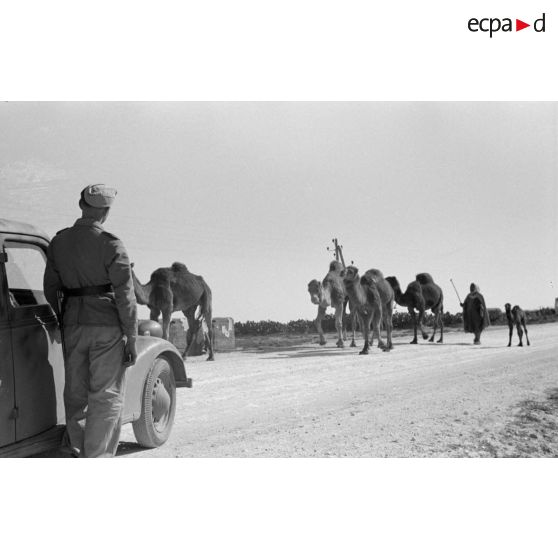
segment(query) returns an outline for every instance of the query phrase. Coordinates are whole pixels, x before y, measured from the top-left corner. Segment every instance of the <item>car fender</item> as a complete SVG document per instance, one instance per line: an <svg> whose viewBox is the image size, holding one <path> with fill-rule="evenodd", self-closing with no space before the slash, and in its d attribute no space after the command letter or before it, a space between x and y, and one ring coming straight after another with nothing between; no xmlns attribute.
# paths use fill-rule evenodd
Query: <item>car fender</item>
<svg viewBox="0 0 558 558"><path fill-rule="evenodd" d="M136 345L137 354L136 363L132 366L126 369L126 382L123 419L123 423L131 422L140 418L142 397L146 378L150 371L156 358L164 355L170 362L173 368L176 383L177 387L191 387L191 379L187 377L184 362L181 355L174 345L167 341L160 338L145 336L139 336Z"/></svg>

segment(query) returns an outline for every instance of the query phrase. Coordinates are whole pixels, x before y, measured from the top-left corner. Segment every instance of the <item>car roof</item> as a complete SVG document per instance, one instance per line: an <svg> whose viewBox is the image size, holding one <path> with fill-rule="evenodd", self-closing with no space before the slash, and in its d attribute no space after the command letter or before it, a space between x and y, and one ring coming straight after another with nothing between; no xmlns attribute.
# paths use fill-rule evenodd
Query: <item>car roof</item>
<svg viewBox="0 0 558 558"><path fill-rule="evenodd" d="M44 239L49 240L49 236L45 232L38 228L32 225L25 223L0 218L0 233L8 233L17 234L40 237Z"/></svg>

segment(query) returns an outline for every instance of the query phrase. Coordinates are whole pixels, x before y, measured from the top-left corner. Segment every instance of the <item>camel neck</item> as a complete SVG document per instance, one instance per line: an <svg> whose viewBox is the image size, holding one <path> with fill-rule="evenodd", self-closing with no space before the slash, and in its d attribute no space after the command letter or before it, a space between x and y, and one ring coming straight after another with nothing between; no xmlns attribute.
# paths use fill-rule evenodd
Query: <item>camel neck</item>
<svg viewBox="0 0 558 558"><path fill-rule="evenodd" d="M357 278L357 280L349 284L346 288L347 293L349 296L349 298L361 305L366 304L367 301L365 293L362 287Z"/></svg>
<svg viewBox="0 0 558 558"><path fill-rule="evenodd" d="M138 303L144 305L148 305L149 303L150 288L149 284L145 285L141 284L134 271L132 271L132 277L134 288L136 298Z"/></svg>

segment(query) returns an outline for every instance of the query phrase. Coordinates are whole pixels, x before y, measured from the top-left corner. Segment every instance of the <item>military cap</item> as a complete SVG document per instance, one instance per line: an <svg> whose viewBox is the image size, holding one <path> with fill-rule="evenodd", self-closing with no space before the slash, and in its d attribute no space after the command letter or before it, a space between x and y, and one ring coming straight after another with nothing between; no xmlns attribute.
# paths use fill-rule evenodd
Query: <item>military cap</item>
<svg viewBox="0 0 558 558"><path fill-rule="evenodd" d="M117 194L117 189L101 184L95 184L85 187L81 194L84 201L90 206L98 208L105 208L111 206Z"/></svg>

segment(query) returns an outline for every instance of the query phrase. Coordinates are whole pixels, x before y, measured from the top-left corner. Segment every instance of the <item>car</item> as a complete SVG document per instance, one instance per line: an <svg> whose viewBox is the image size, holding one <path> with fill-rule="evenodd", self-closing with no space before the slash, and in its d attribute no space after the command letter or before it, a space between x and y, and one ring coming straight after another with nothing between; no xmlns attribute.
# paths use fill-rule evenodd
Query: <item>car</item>
<svg viewBox="0 0 558 558"><path fill-rule="evenodd" d="M0 219L0 457L23 457L44 452L59 446L64 430L64 364L61 335L56 315L44 296L43 281L49 237L34 225L9 220ZM134 435L141 446L151 448L159 447L168 439L173 425L176 408L176 387L192 387L192 380L187 375L183 359L174 345L157 336L157 328L144 327L139 329L150 334L137 337L137 362L126 370L126 386L123 416L123 423L132 423Z"/></svg>

